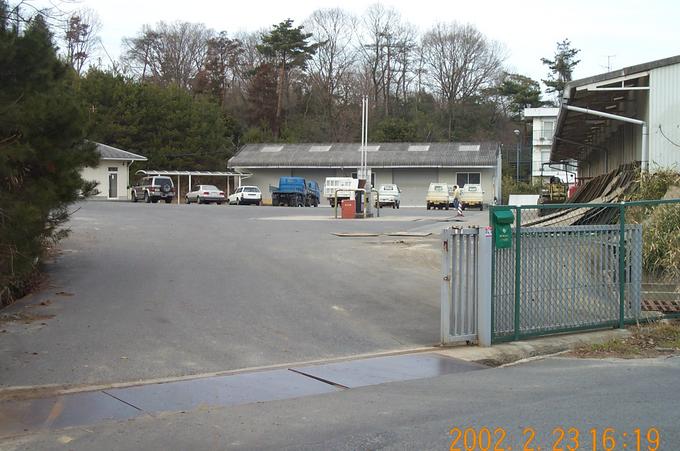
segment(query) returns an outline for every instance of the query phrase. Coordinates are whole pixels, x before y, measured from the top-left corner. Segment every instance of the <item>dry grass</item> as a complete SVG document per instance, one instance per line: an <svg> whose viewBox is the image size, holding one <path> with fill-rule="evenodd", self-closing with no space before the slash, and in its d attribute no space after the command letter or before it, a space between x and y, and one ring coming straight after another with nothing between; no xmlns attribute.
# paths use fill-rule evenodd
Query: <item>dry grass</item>
<svg viewBox="0 0 680 451"><path fill-rule="evenodd" d="M607 358L612 357L628 359L635 358L648 358L676 354L680 353L680 322L675 321L636 326L630 329L632 336L625 338L615 339L599 344L583 345L573 351L573 355L580 357L597 358Z"/></svg>

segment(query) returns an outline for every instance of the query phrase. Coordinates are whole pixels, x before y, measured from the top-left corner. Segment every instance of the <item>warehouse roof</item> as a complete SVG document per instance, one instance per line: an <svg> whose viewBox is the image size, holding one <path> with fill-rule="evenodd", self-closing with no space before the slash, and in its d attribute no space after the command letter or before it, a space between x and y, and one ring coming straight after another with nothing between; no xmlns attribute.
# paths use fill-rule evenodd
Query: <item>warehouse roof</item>
<svg viewBox="0 0 680 451"><path fill-rule="evenodd" d="M372 143L367 146L367 166L374 168L417 167L495 167L499 144L494 142L475 143ZM361 145L357 143L331 143L281 144L264 143L246 145L233 157L228 162L229 168L335 168L356 167L360 164L361 154Z"/></svg>
<svg viewBox="0 0 680 451"><path fill-rule="evenodd" d="M136 161L147 161L146 157L136 154L120 149L107 145L95 142L97 150L103 160L113 160Z"/></svg>

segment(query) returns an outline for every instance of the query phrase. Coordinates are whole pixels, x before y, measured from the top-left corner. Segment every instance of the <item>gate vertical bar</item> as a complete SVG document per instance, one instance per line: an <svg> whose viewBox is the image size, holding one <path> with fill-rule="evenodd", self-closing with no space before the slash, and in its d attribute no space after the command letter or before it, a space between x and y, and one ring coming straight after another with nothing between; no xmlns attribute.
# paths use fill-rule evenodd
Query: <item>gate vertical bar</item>
<svg viewBox="0 0 680 451"><path fill-rule="evenodd" d="M492 231L490 226L486 226L483 234L481 228L478 237L478 253L476 273L477 271L477 304L478 308L477 317L477 322L478 342L480 346L491 347L493 334L493 303L492 299L493 293L493 266L492 262L493 258Z"/></svg>
<svg viewBox="0 0 680 451"><path fill-rule="evenodd" d="M440 336L442 344L449 342L451 310L451 301L452 297L451 288L451 268L450 264L451 258L451 229L444 229L441 234L442 244L442 271L441 294L441 305Z"/></svg>
<svg viewBox="0 0 680 451"><path fill-rule="evenodd" d="M514 321L514 340L519 340L520 330L520 304L521 288L520 284L521 276L521 237L522 207L518 206L516 209L515 246L515 278Z"/></svg>
<svg viewBox="0 0 680 451"><path fill-rule="evenodd" d="M618 270L619 284L619 323L618 328L624 328L625 324L625 202L621 202L619 205L619 220L620 224L619 237L619 266Z"/></svg>

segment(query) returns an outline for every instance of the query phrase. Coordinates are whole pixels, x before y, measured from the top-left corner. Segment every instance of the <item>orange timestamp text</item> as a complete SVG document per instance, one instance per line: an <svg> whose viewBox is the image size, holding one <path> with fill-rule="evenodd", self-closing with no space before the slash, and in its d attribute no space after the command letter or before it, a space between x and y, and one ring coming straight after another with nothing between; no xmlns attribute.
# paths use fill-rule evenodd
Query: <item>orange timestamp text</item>
<svg viewBox="0 0 680 451"><path fill-rule="evenodd" d="M454 427L448 432L452 439L449 451L588 451L655 451L660 450L661 436L658 430L653 427L645 429L637 428L629 431L619 430L612 428L593 428L584 430L574 427L555 427L549 435L540 436L533 427L526 427L522 429L521 436L514 437L503 428L499 427L495 428L464 428Z"/></svg>

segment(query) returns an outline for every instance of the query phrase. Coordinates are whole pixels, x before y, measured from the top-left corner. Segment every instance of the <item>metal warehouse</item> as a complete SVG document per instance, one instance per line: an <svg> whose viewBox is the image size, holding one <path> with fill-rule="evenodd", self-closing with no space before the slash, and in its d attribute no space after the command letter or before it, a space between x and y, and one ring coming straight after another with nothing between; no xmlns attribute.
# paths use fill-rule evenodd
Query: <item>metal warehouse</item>
<svg viewBox="0 0 680 451"><path fill-rule="evenodd" d="M643 170L648 168L650 172L665 168L677 168L680 164L680 55L642 64L570 82L564 92L555 135L552 145L551 161L577 160L581 177L592 177L607 173L623 164L639 163Z"/></svg>
<svg viewBox="0 0 680 451"><path fill-rule="evenodd" d="M495 197L500 198L501 163L500 145L495 142L476 143L376 143L367 145L368 165L372 170L372 182L374 186L389 183L397 184L401 190L401 202L403 206L424 206L428 187L431 182L445 182L462 186L467 183L481 183L484 190L485 202L492 203ZM317 181L322 186L327 177L355 176L360 163L361 145L357 143L271 144L247 144L229 161L227 167L252 174L247 183L261 187L264 200L271 200L268 186L276 186L280 176L298 176Z"/></svg>

